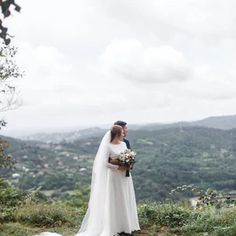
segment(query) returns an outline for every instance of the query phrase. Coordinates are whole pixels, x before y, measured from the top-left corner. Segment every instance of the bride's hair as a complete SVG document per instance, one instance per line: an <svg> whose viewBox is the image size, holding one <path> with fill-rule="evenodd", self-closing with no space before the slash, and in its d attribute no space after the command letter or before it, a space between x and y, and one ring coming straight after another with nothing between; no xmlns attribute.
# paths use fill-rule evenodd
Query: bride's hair
<svg viewBox="0 0 236 236"><path fill-rule="evenodd" d="M113 125L111 129L111 141L109 142L112 142L117 135L120 137L122 133L122 127L119 125Z"/></svg>

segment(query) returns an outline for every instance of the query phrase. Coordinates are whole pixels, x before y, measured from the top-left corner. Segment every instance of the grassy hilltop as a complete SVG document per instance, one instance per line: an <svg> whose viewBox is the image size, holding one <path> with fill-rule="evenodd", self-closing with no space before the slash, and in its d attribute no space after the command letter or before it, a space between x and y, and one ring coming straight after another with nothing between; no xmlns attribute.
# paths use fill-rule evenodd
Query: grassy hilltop
<svg viewBox="0 0 236 236"><path fill-rule="evenodd" d="M37 233L45 231L57 232L63 234L63 236L72 236L78 231L81 222L86 210L86 201L75 201L82 198L83 194L80 190L74 193L77 197L76 199L67 201L52 201L39 192L24 192L11 187L1 181L0 186L0 194L1 198L0 205L0 236L32 236ZM166 201L161 203L147 201L138 204L138 208L139 220L141 228L141 232L135 232L134 235L173 236L179 235L188 236L203 236L207 235L218 236L236 236L236 209L233 203L219 202L214 197L212 202L208 200L208 204L202 204L200 208L194 209L185 201L174 203L170 201Z"/></svg>

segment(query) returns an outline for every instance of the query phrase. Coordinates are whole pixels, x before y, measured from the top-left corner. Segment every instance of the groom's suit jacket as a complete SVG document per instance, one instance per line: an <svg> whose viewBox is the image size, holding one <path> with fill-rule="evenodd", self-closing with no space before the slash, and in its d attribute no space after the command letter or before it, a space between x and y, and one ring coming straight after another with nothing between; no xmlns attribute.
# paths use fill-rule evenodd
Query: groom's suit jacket
<svg viewBox="0 0 236 236"><path fill-rule="evenodd" d="M126 143L127 149L131 149L130 143L129 140L128 140L124 138L123 141Z"/></svg>

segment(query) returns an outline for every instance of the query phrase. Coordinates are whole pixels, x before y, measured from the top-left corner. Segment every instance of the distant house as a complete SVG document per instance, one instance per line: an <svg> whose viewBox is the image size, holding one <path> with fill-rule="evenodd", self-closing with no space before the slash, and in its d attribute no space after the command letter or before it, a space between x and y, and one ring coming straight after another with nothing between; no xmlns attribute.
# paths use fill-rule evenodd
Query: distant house
<svg viewBox="0 0 236 236"><path fill-rule="evenodd" d="M20 176L20 174L18 173L13 173L12 176L12 178L19 178Z"/></svg>

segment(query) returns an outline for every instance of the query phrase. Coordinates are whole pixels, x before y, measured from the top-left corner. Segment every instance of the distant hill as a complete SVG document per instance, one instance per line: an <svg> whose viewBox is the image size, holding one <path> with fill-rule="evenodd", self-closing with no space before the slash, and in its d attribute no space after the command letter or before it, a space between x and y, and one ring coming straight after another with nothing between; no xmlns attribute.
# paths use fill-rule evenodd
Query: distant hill
<svg viewBox="0 0 236 236"><path fill-rule="evenodd" d="M63 132L43 133L38 133L31 135L23 137L21 138L24 140L33 140L40 141L46 143L59 143L64 141L67 142L72 142L79 139L86 139L87 137L96 135L104 133L104 130L100 128L96 127L91 128L74 131L68 132Z"/></svg>
<svg viewBox="0 0 236 236"><path fill-rule="evenodd" d="M157 130L169 128L173 128L192 127L205 127L225 130L232 129L236 128L236 114L231 116L223 116L211 117L197 121L187 122L184 121L167 124L163 123L141 124L129 124L129 130ZM24 140L34 140L46 143L59 143L63 141L68 142L72 142L78 139L83 139L94 136L101 135L105 132L105 128L95 127L90 128L78 130L68 132L38 133L21 138Z"/></svg>
<svg viewBox="0 0 236 236"><path fill-rule="evenodd" d="M183 122L185 121L173 123L168 124L156 123L139 126L134 126L135 129L150 130L156 130L166 128L178 127L181 128L183 127L198 126L211 128L229 130L227 129L232 129L236 128L236 115L233 115L229 116L223 116L209 117L201 120L189 122Z"/></svg>
<svg viewBox="0 0 236 236"><path fill-rule="evenodd" d="M236 115L230 115L232 116L228 116L210 117L196 122L192 122L196 124L195 125L207 127L213 128L224 129L232 129L236 128Z"/></svg>

